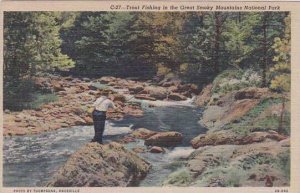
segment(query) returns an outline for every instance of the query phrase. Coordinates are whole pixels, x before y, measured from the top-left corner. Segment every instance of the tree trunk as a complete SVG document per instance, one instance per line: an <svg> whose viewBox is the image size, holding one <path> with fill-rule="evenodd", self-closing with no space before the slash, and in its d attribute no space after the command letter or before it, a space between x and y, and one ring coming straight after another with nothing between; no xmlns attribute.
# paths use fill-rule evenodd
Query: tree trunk
<svg viewBox="0 0 300 193"><path fill-rule="evenodd" d="M283 124L284 117L285 105L285 100L286 99L282 98L282 106L280 114L280 118L279 122L278 133L283 134L284 133Z"/></svg>
<svg viewBox="0 0 300 193"><path fill-rule="evenodd" d="M263 31L263 39L262 44L263 56L262 67L261 65L262 69L262 87L266 87L267 86L267 82L266 78L267 74L267 69L268 65L267 56L268 49L267 48L267 22L265 17L263 21L263 27L262 25Z"/></svg>
<svg viewBox="0 0 300 193"><path fill-rule="evenodd" d="M221 27L220 14L221 13L216 12L215 15L215 30L214 47L214 70L215 74L218 74L219 70L219 60L220 44Z"/></svg>

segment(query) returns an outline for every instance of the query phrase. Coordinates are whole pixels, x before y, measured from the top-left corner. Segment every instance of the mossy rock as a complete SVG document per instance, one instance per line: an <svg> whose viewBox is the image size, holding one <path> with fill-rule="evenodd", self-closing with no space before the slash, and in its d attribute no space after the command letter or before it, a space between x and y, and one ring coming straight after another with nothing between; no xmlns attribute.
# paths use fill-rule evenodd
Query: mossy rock
<svg viewBox="0 0 300 193"><path fill-rule="evenodd" d="M181 168L168 176L166 180L163 182L163 186L187 186L191 183L193 179L192 175L188 169L182 168Z"/></svg>

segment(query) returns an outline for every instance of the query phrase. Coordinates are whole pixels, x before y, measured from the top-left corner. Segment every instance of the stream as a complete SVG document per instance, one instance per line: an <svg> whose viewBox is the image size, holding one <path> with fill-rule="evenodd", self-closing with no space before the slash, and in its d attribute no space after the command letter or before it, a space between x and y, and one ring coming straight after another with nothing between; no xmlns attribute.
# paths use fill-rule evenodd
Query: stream
<svg viewBox="0 0 300 193"><path fill-rule="evenodd" d="M44 186L54 173L65 163L69 156L85 144L91 140L94 134L93 126L75 126L77 127L61 129L36 135L5 137L3 145L3 158L4 162L3 167L3 185L6 187L37 187ZM155 103L156 107L149 108L148 105L143 104L144 116L139 118L131 117L127 117L121 121L106 121L106 128L104 134L104 144L118 139L138 128L145 128L156 131L177 131L183 134L184 138L183 143L175 148L166 148L166 153L156 154L147 152L138 154L152 164L152 167L149 173L139 186L160 186L165 178L177 168L172 166L172 162L179 160L188 156L193 150L189 143L191 139L200 134L206 132L205 128L201 127L198 123L202 110L191 105L190 100L179 102L153 101L148 103ZM126 148L131 149L135 147L145 147L142 139L125 145Z"/></svg>

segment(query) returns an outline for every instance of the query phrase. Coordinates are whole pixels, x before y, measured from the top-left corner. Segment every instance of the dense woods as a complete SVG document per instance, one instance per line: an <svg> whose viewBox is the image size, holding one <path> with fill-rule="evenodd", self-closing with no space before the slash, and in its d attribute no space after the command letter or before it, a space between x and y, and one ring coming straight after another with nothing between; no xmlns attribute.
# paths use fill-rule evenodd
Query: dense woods
<svg viewBox="0 0 300 193"><path fill-rule="evenodd" d="M268 87L279 92L289 91L290 83L290 14L285 12L176 12L64 12L5 12L4 19L4 89L5 100L16 99L21 95L30 97L32 89L30 81L31 77L41 74L66 70L74 75L90 77L99 77L105 75L124 77L134 77L150 79L154 77L178 78L186 82L195 83L201 87L212 81L219 74L227 70L243 73L248 70L257 75L255 86ZM9 106L9 100L5 104Z"/></svg>

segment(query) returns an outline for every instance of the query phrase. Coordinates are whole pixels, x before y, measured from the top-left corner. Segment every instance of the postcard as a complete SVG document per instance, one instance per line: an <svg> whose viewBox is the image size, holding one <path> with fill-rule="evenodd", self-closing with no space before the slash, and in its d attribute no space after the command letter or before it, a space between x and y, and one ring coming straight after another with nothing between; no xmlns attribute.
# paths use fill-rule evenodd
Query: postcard
<svg viewBox="0 0 300 193"><path fill-rule="evenodd" d="M2 193L89 193L110 192L114 193L133 192L234 192L299 193L300 131L299 112L299 66L300 2L294 2L172 1L3 1L1 5L1 40L2 90L1 171Z"/></svg>

